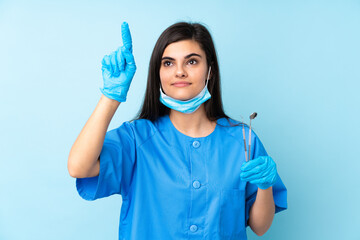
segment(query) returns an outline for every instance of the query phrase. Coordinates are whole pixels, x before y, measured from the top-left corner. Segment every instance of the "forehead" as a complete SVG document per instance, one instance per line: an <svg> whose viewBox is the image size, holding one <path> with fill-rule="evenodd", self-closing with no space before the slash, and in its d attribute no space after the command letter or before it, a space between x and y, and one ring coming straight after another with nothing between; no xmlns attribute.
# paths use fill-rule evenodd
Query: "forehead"
<svg viewBox="0 0 360 240"><path fill-rule="evenodd" d="M163 53L163 57L166 56L176 58L181 58L191 53L196 53L200 55L205 56L205 52L200 47L199 43L193 40L183 40L181 41L175 42L168 45L165 49Z"/></svg>

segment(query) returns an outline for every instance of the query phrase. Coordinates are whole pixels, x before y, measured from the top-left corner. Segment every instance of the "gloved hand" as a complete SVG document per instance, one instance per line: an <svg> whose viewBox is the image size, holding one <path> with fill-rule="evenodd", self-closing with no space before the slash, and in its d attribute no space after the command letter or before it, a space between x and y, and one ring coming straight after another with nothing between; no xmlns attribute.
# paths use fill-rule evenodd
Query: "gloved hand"
<svg viewBox="0 0 360 240"><path fill-rule="evenodd" d="M244 162L241 168L241 172L240 174L241 180L250 182L251 183L255 184L261 189L266 189L274 185L277 179L277 174L276 165L272 158L269 156L261 156L259 157L251 160L247 162Z"/></svg>
<svg viewBox="0 0 360 240"><path fill-rule="evenodd" d="M132 52L132 41L129 28L127 23L123 22L121 29L122 34L123 46L119 48L110 55L105 55L102 61L102 72L104 87L99 89L107 98L113 99L119 102L125 102L128 91L133 77L136 71L136 67L134 59Z"/></svg>

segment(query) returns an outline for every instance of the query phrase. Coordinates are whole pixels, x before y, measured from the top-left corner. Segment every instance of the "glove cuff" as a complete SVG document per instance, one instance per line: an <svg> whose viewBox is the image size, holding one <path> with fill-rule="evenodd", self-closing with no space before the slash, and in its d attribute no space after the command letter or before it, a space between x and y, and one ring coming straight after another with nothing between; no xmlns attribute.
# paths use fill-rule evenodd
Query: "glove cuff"
<svg viewBox="0 0 360 240"><path fill-rule="evenodd" d="M115 100L119 102L126 102L126 97L121 97L117 95L112 94L107 92L102 88L101 87L99 88L102 94L110 99Z"/></svg>

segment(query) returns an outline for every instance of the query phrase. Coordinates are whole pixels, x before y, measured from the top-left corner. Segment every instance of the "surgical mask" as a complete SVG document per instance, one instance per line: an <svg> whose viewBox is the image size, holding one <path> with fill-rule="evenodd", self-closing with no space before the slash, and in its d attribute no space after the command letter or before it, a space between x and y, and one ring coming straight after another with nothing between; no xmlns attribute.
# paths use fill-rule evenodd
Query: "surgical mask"
<svg viewBox="0 0 360 240"><path fill-rule="evenodd" d="M195 112L201 105L203 103L212 97L208 90L207 85L211 68L211 66L210 66L205 86L199 94L193 98L185 101L181 100L175 99L167 95L162 91L161 86L160 87L160 101L166 106L174 110L184 113L189 114Z"/></svg>

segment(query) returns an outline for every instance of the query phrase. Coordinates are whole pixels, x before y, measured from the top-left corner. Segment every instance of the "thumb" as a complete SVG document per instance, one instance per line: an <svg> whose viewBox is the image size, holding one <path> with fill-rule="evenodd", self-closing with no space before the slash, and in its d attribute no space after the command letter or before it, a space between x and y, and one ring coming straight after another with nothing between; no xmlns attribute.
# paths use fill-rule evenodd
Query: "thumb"
<svg viewBox="0 0 360 240"><path fill-rule="evenodd" d="M125 72L126 73L134 74L137 68L135 62L133 54L127 49L123 49L123 53L126 61Z"/></svg>

